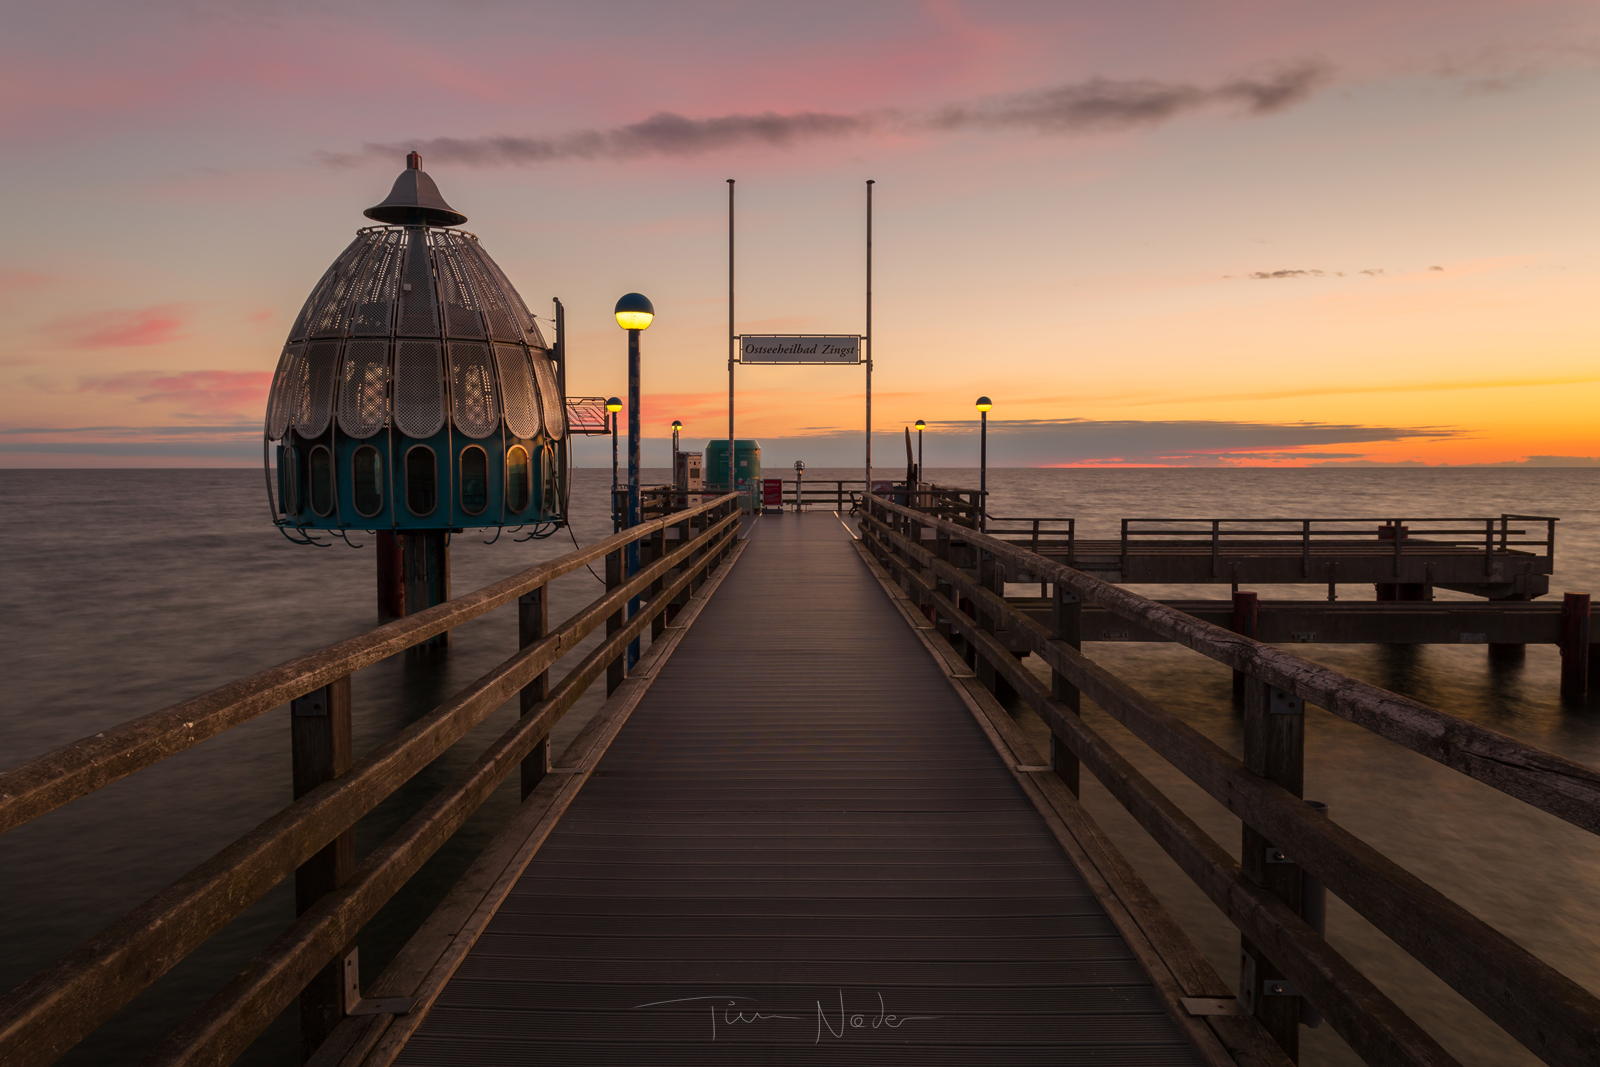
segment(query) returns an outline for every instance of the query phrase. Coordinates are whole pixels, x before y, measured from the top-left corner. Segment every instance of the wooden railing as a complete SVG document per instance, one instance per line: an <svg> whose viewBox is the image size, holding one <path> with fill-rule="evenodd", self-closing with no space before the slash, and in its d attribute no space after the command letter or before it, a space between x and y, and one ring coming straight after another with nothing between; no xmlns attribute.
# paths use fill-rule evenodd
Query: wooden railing
<svg viewBox="0 0 1600 1067"><path fill-rule="evenodd" d="M0 773L0 832L16 827L277 707L291 704L295 801L0 1000L0 1062L10 1067L51 1064L282 880L295 876L298 919L240 974L158 1047L148 1064L231 1063L284 1007L300 996L303 1046L313 1050L350 1011L354 946L361 929L515 769L521 768L522 796L533 794L550 769L549 731L603 671L609 694L624 680L627 647L649 628L654 638L732 548L738 527L737 498L730 494L628 530L475 591L79 741ZM352 673L514 601L518 603L520 651L357 761L352 753L350 679ZM519 692L522 717L360 864L354 863L353 825ZM549 582L604 558L607 591L552 630L548 623ZM603 623L606 639L553 685L548 671ZM626 577L623 554L632 543L640 545L641 569ZM647 598L629 619L625 607L635 597ZM400 1009L364 1001L372 1012Z"/></svg>
<svg viewBox="0 0 1600 1067"><path fill-rule="evenodd" d="M1600 1063L1600 999L1303 801L1304 704L1311 703L1592 833L1600 833L1600 772L1237 634L953 522L872 496L861 524L863 543L970 662L989 689L1010 688L1050 726L1052 771L1076 794L1079 765L1088 767L1240 931L1250 976L1240 990L1239 1010L1256 1017L1293 1058L1303 998L1370 1064L1450 1064L1456 1061L1306 921L1303 873L1325 886L1547 1063L1571 1067ZM1078 619L1086 601L1244 673L1244 759L1226 750L1079 651ZM1243 821L1242 863L1208 835L1077 714L1082 692ZM1007 565L1052 583L1052 624L1043 626L1007 603L1001 594ZM1038 655L1053 673L1047 687L1007 648L1020 645Z"/></svg>
<svg viewBox="0 0 1600 1067"><path fill-rule="evenodd" d="M1268 518L1194 519L1124 518L1121 523L1121 554L1125 562L1131 545L1168 547L1209 544L1214 564L1222 551L1299 543L1307 573L1313 544L1323 551L1331 544L1370 545L1374 540L1390 543L1397 575L1409 541L1414 551L1435 552L1441 548L1463 548L1483 551L1485 575L1493 573L1496 553L1544 548L1548 563L1553 564L1556 517L1502 515L1498 517L1441 518ZM1527 529L1511 529L1512 521L1543 523L1543 537L1531 535Z"/></svg>

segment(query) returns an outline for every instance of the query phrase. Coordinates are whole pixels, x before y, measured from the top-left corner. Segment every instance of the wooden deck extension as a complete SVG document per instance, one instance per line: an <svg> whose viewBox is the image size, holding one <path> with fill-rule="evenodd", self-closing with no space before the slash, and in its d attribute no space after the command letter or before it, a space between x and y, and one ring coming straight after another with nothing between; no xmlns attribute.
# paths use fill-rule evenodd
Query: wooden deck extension
<svg viewBox="0 0 1600 1067"><path fill-rule="evenodd" d="M830 512L762 517L743 553L642 698L591 776L395 1062L408 1065L665 1064L1196 1064L1202 1061L1148 976L942 669L870 573L844 525Z"/></svg>

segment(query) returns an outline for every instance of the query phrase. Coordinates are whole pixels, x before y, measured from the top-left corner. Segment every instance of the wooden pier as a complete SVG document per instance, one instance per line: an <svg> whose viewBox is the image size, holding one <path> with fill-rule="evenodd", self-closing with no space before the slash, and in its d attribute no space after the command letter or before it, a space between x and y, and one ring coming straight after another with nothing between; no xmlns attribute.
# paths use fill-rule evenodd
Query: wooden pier
<svg viewBox="0 0 1600 1067"><path fill-rule="evenodd" d="M985 535L948 507L915 508L906 494L867 497L860 520L821 509L741 521L732 494L657 516L589 547L0 773L0 833L287 703L296 747L292 803L0 1002L0 1063L50 1064L281 880L297 880L299 918L146 1058L146 1064L228 1064L297 997L306 1060L316 1065L798 1063L1204 1064L1210 1067L1280 1067L1297 1059L1300 1028L1324 1018L1369 1064L1446 1067L1451 1055L1322 936L1319 894L1333 892L1547 1063L1573 1067L1600 1062L1600 1000L1300 799L1308 702L1591 833L1600 832L1600 772L1270 647L1300 608L1260 602L1245 634L1236 601L1161 603L1008 535ZM350 756L350 674L489 612L516 604L521 647L511 658L357 761ZM1174 641L1238 672L1245 741L1241 760L1080 651L1094 638ZM1076 800L1081 772L1093 773L1239 929L1241 969L1224 977L1211 966ZM362 929L502 780L520 779L522 804L369 989L358 984ZM408 823L358 862L347 842L356 821L510 699L521 715ZM1200 828L1077 715L1086 696L1239 817L1242 862ZM548 583L603 559L607 590L564 622L548 618ZM552 761L549 730L602 675L609 700ZM1446 634L1478 606L1400 603L1378 607ZM1482 632L1512 641L1548 638L1550 611L1515 603L1518 629ZM1036 747L1013 716L1025 704L1049 726L1049 749ZM648 633L652 644L631 670L626 647ZM1509 584L1539 566L1477 575ZM625 549L638 543L642 569L624 574ZM1009 595L1019 582L1042 583L1044 597ZM1354 619L1364 608L1345 601L1321 609ZM564 663L591 632L601 644Z"/></svg>

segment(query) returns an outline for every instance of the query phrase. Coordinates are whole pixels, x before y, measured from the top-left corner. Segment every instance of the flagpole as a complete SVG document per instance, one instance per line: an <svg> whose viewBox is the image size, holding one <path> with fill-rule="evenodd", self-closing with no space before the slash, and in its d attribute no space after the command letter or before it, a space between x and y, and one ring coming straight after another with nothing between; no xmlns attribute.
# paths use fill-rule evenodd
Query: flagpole
<svg viewBox="0 0 1600 1067"><path fill-rule="evenodd" d="M872 329L872 197L874 180L867 180L866 249L866 345L865 464L866 492L870 492L872 488L872 371L873 366Z"/></svg>
<svg viewBox="0 0 1600 1067"><path fill-rule="evenodd" d="M736 357L734 266L734 208L735 180L730 178L727 182L728 186L728 318L729 340L728 375L728 491L733 492L736 488L735 469L735 367Z"/></svg>

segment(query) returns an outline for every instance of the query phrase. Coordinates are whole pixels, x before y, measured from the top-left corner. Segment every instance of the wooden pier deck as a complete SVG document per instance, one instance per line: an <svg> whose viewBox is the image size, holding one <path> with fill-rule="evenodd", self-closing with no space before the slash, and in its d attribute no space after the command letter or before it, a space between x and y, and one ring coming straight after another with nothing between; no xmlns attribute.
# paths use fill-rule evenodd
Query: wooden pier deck
<svg viewBox="0 0 1600 1067"><path fill-rule="evenodd" d="M759 519L745 551L655 679L582 789L395 1062L408 1065L809 1063L912 1064L1188 1064L1202 1061L1140 964L948 679L869 571L843 524L830 512Z"/></svg>
<svg viewBox="0 0 1600 1067"><path fill-rule="evenodd" d="M1208 1067L1285 1067L1298 1060L1301 1030L1324 1020L1365 1063L1387 1067L1452 1067L1457 1061L1374 980L1325 937L1326 897L1336 897L1546 1064L1591 1067L1600 1055L1600 998L1304 800L1308 707L1316 707L1579 830L1600 834L1600 771L1258 640L1548 641L1559 622L1563 700L1579 709L1591 663L1589 594L1566 592L1561 606L1426 603L1448 572L1405 569L1438 546L1407 537L1370 577L1393 602L1365 603L1155 600L1042 554L953 518L870 494L849 529L830 512L763 516L739 541L739 499L730 493L678 508L477 589L0 770L1 834L261 716L288 711L294 797L284 807L0 999L0 1063L49 1067L274 888L293 880L297 917L142 1057L152 1067L234 1063L297 1000L301 1059L311 1067L387 1067L391 1064L887 1064L1204 1064ZM354 674L500 609L515 610L518 647L508 658L359 756L354 745ZM1243 755L1223 747L1081 648L1096 640L1163 640L1233 670ZM1092 775L1237 930L1240 968L1220 975L1076 800L1081 774ZM363 983L360 950L379 914L504 782L518 778L523 799L380 974ZM1240 820L1237 852L1208 833L1077 712L1086 698ZM356 856L356 824L513 700L522 710L378 846ZM1546 548L1524 577L1548 571L1553 533L1532 544L1503 517L1483 520L1482 595L1500 594L1516 544ZM550 618L550 583L600 564L605 589L562 622ZM550 767L550 731L602 677L609 697ZM1027 706L1050 732L1048 761L1012 715ZM1569 871L1531 864L1514 873L1530 893ZM1219 519L1205 573L1227 574ZM629 669L628 645L649 632L652 647ZM1317 555L1303 519L1300 570ZM1047 596L1007 597L1021 579Z"/></svg>

